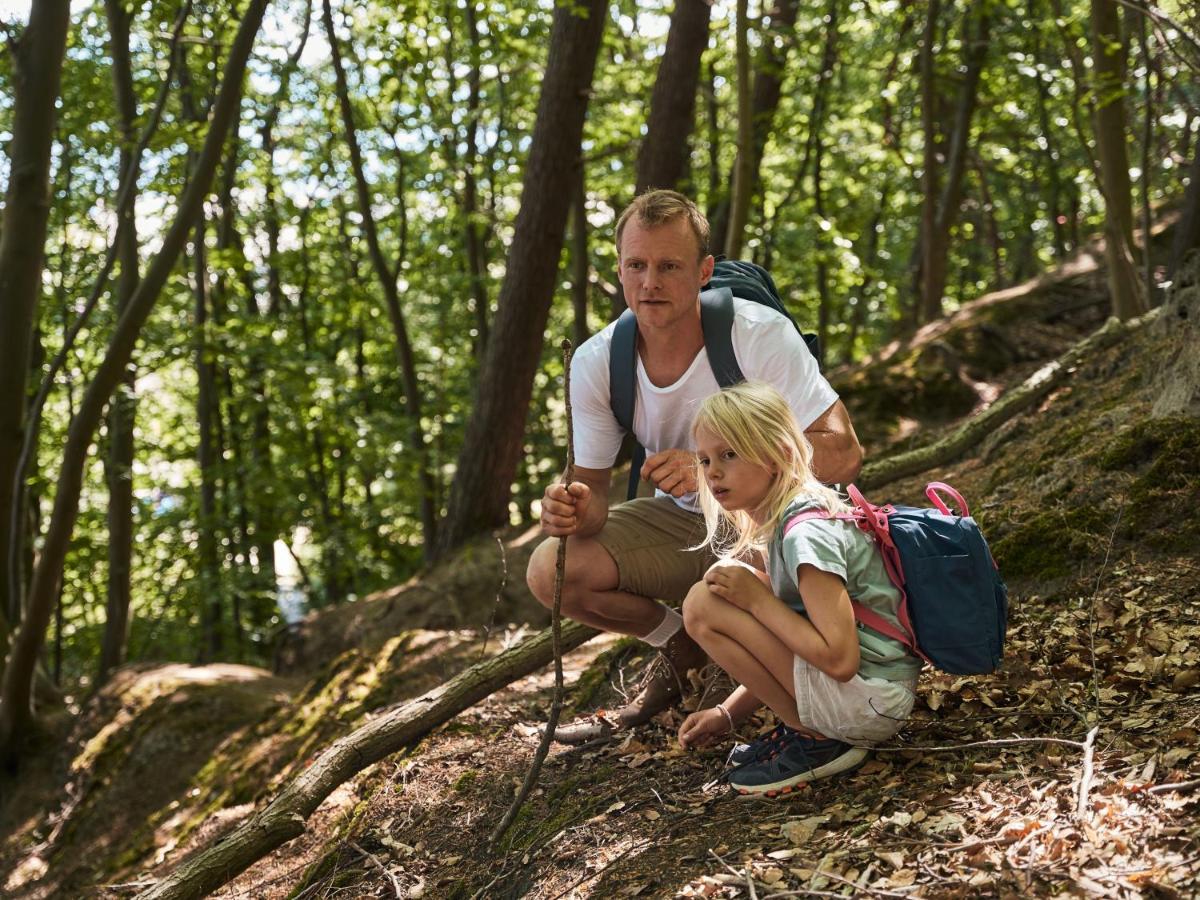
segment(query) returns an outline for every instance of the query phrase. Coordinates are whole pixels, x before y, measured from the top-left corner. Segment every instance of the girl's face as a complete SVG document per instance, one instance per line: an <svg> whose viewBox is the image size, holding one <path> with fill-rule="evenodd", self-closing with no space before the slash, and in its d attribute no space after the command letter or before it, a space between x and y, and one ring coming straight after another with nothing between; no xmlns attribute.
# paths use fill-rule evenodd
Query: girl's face
<svg viewBox="0 0 1200 900"><path fill-rule="evenodd" d="M765 499L775 476L772 469L755 464L740 457L722 438L706 428L702 427L696 430L697 451L701 472L718 503L727 511L744 510L753 517Z"/></svg>

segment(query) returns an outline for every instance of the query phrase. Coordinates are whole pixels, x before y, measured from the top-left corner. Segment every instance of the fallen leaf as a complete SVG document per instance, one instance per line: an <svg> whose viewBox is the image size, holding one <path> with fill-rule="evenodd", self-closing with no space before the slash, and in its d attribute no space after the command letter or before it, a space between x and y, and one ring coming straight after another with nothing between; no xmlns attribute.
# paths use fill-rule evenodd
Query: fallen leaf
<svg viewBox="0 0 1200 900"><path fill-rule="evenodd" d="M793 819L785 822L780 829L780 834L791 843L798 846L807 842L815 833L817 829L830 818L826 815L820 815L799 819Z"/></svg>
<svg viewBox="0 0 1200 900"><path fill-rule="evenodd" d="M876 851L875 855L886 862L893 867L893 869L899 870L903 868L905 860L904 854L899 851Z"/></svg>
<svg viewBox="0 0 1200 900"><path fill-rule="evenodd" d="M798 847L789 848L770 852L766 855L771 859L780 861L789 859L802 852Z"/></svg>
<svg viewBox="0 0 1200 900"><path fill-rule="evenodd" d="M760 877L762 881L769 885L773 885L783 880L784 874L779 868L771 867L763 872Z"/></svg>

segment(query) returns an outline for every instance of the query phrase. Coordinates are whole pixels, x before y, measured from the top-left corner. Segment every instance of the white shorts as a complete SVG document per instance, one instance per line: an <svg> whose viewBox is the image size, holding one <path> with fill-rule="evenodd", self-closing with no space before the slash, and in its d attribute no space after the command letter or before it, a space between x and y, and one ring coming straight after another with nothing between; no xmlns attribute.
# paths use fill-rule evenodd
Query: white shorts
<svg viewBox="0 0 1200 900"><path fill-rule="evenodd" d="M857 674L847 682L839 682L799 657L794 658L794 681L798 714L802 724L829 737L857 746L867 746L886 740L898 732L911 712L915 701L915 682L897 682L875 677L865 678Z"/></svg>

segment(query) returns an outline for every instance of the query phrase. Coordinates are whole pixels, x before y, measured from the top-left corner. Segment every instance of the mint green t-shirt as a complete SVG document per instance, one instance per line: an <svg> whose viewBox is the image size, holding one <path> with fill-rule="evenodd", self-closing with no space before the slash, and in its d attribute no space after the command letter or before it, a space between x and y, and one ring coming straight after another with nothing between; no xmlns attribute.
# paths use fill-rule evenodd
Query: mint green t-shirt
<svg viewBox="0 0 1200 900"><path fill-rule="evenodd" d="M848 521L815 518L798 524L784 537L783 526L799 513L820 508L811 497L802 495L796 498L785 513L768 549L768 572L774 593L797 612L805 613L804 604L796 586L798 566L806 563L840 578L852 599L896 624L900 593L888 578L882 556L871 537ZM878 677L894 681L912 681L921 669L921 660L909 652L902 644L859 623L860 665L859 674L864 677Z"/></svg>

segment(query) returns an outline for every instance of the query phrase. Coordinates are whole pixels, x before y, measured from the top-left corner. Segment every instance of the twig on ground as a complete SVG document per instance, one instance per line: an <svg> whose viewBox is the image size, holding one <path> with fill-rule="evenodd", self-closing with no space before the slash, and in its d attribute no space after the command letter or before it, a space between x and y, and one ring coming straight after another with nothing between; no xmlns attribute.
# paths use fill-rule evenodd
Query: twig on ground
<svg viewBox="0 0 1200 900"><path fill-rule="evenodd" d="M1115 538L1124 510L1124 501L1118 509L1117 514L1106 549L1105 556L1100 568L1089 604L1088 620L1089 624L1089 643L1092 679L1092 688L1094 704L1094 713L1098 721L1100 714L1099 680L1096 659L1095 642L1096 626L1095 608L1096 600L1109 560Z"/></svg>
<svg viewBox="0 0 1200 900"><path fill-rule="evenodd" d="M542 737L525 779L506 815L491 835L489 843L494 846L509 828L536 783L554 735L561 711L564 693L561 636L561 603L566 561L567 537L560 537L556 561L556 571L553 596L552 625L555 684L551 707ZM566 415L567 443L567 463L562 482L569 485L573 476L574 460L573 428L570 386L571 342L565 338L562 342L564 373L564 392Z"/></svg>
<svg viewBox="0 0 1200 900"><path fill-rule="evenodd" d="M886 747L874 747L874 753L915 751L928 752L948 752L977 747L992 746L1017 745L1027 743L1053 743L1083 749L1085 742L1059 738L1045 737L1018 737L1003 739L994 739L964 743L955 745L932 746Z"/></svg>
<svg viewBox="0 0 1200 900"><path fill-rule="evenodd" d="M378 857L363 848L355 842L350 842L349 846L366 858L382 871L390 881L397 900L404 900L405 893L397 878L388 867L384 865Z"/></svg>
<svg viewBox="0 0 1200 900"><path fill-rule="evenodd" d="M1078 796L1076 810L1076 818L1082 822L1086 817L1086 807L1093 774L1093 760L1095 739L1099 729L1098 724L1089 731L1083 746L1083 758L1078 790Z"/></svg>
<svg viewBox="0 0 1200 900"><path fill-rule="evenodd" d="M1200 787L1200 779L1194 779L1189 781L1161 784L1145 789L1145 793L1155 794L1164 793L1175 791L1185 791Z"/></svg>
<svg viewBox="0 0 1200 900"><path fill-rule="evenodd" d="M502 600L503 592L506 587L508 578L507 561L504 543L498 532L493 534L499 549L502 567L501 580L496 592L495 599L487 625L485 626L483 639L480 650L479 659L481 660L485 657L488 641L495 622L496 612Z"/></svg>

